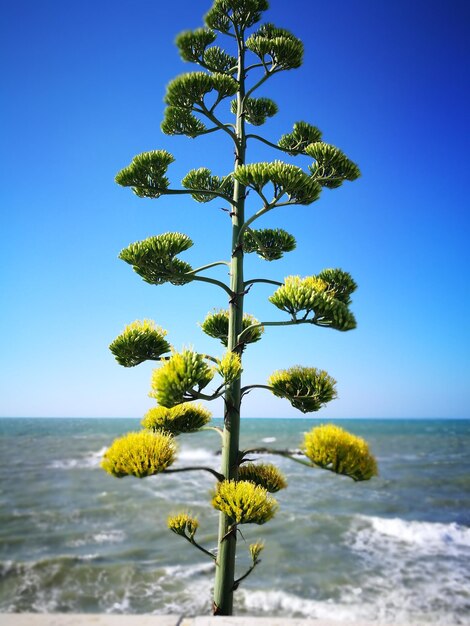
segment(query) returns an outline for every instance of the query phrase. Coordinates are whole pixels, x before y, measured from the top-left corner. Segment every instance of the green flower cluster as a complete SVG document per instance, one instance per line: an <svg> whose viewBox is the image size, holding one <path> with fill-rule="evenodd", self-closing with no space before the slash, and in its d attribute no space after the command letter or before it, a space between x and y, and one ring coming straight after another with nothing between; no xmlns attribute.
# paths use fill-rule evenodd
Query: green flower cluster
<svg viewBox="0 0 470 626"><path fill-rule="evenodd" d="M208 314L201 325L203 332L209 336L220 340L222 344L226 347L228 346L229 310L220 310ZM247 333L243 341L244 344L253 343L259 341L264 330L263 327L258 326ZM246 313L243 315L242 332L251 326L259 324L259 321L251 315Z"/></svg>
<svg viewBox="0 0 470 626"><path fill-rule="evenodd" d="M245 253L251 253L256 252L260 258L269 261L277 260L281 258L285 252L289 252L295 249L296 245L296 241L293 235L282 229L271 229L267 228L258 230L252 229L245 231L243 239L243 249Z"/></svg>
<svg viewBox="0 0 470 626"><path fill-rule="evenodd" d="M347 306L351 303L350 295L356 288L356 284L348 273L338 269L326 269L319 274L302 278L298 276L290 276L285 278L284 283L269 299L276 307L290 314L293 319L297 319L297 315L303 312L305 320L312 312L314 315L312 322L320 326L326 326L342 331L350 330L356 327L356 321L354 316Z"/></svg>
<svg viewBox="0 0 470 626"><path fill-rule="evenodd" d="M302 41L287 30L282 28L278 28L271 24L264 24L246 40L246 47L257 55L265 65L269 56L274 69L279 70L286 70L300 67L302 63L304 50Z"/></svg>
<svg viewBox="0 0 470 626"><path fill-rule="evenodd" d="M211 413L201 405L195 405L191 403L178 404L172 408L168 408L161 406L151 408L145 415L141 423L144 428L153 431L163 430L176 436L182 433L189 433L196 432L210 421L211 417Z"/></svg>
<svg viewBox="0 0 470 626"><path fill-rule="evenodd" d="M312 178L318 182L322 187L333 188L340 187L345 180L354 181L360 176L360 171L357 165L353 162L339 149L329 144L319 141L311 144L305 148L305 153L315 159L316 163L309 167L312 174Z"/></svg>
<svg viewBox="0 0 470 626"><path fill-rule="evenodd" d="M194 30L188 30L181 33L177 36L175 42L179 50L181 56L184 61L198 63L201 59L207 47L216 40L216 35L210 28L199 28Z"/></svg>
<svg viewBox="0 0 470 626"><path fill-rule="evenodd" d="M178 259L176 255L190 248L193 244L192 240L184 234L175 232L170 232L148 238L142 241L136 242L121 251L119 258L131 265L136 273L140 275L147 283L158 285L169 282L175 285L182 285L192 281L193 277L189 273L193 268L187 263Z"/></svg>
<svg viewBox="0 0 470 626"><path fill-rule="evenodd" d="M316 427L310 432L306 434L303 447L305 455L317 466L330 470L338 474L342 474L350 477L356 481L368 480L378 474L376 460L369 450L368 445L365 440L346 431L339 427L332 424L327 424Z"/></svg>
<svg viewBox="0 0 470 626"><path fill-rule="evenodd" d="M223 196L231 198L233 194L233 178L229 175L221 178L217 176L212 176L211 171L207 168L202 167L197 169L190 170L186 176L182 180L182 185L189 190L196 190L190 195L198 202L205 203L210 201L217 197Z"/></svg>
<svg viewBox="0 0 470 626"><path fill-rule="evenodd" d="M310 367L295 366L288 369L278 371L271 375L268 380L268 384L271 388L273 394L279 397L288 399L292 405L304 413L317 411L328 402L335 398L337 394L335 389L336 381L328 375L326 371Z"/></svg>
<svg viewBox="0 0 470 626"><path fill-rule="evenodd" d="M122 333L111 343L109 347L119 364L125 367L132 367L141 363L146 360L157 360L164 354L171 351L171 346L165 339L167 332L159 327L151 320L136 321L126 326Z"/></svg>
<svg viewBox="0 0 470 626"><path fill-rule="evenodd" d="M210 74L200 71L182 74L169 83L164 100L167 105L181 109L187 109L192 110L194 105L204 106L204 99L206 95L215 90L217 93L217 101L232 96L237 92L238 84L236 80L226 74L216 73Z"/></svg>
<svg viewBox="0 0 470 626"><path fill-rule="evenodd" d="M294 156L300 153L306 154L305 149L310 144L321 140L322 133L318 128L300 120L299 122L294 123L292 132L287 134L282 135L278 142L279 147Z"/></svg>
<svg viewBox="0 0 470 626"><path fill-rule="evenodd" d="M278 111L277 105L272 99L261 97L259 98L248 98L244 100L244 116L246 122L255 126L259 126L263 125L268 117L273 117ZM231 112L236 115L237 112L237 100L231 100Z"/></svg>
<svg viewBox="0 0 470 626"><path fill-rule="evenodd" d="M214 370L208 367L204 360L204 356L189 349L184 350L180 353L175 353L159 368L153 371L151 384L152 390L149 395L157 400L160 405L169 408L173 407L181 403L190 396L192 390L200 391L211 381L214 375Z"/></svg>
<svg viewBox="0 0 470 626"><path fill-rule="evenodd" d="M115 180L119 185L126 187L131 187L133 192L139 197L158 198L166 191L169 185L169 181L165 174L169 165L174 161L174 157L168 152L164 150L154 150L156 151L144 152L134 157L130 165L123 169L116 175Z"/></svg>
<svg viewBox="0 0 470 626"><path fill-rule="evenodd" d="M267 490L260 486L248 481L242 481L226 480L218 483L211 505L216 509L224 513L236 524L250 523L263 524L270 520L274 515L277 509L277 503L275 499L269 496Z"/></svg>
<svg viewBox="0 0 470 626"><path fill-rule="evenodd" d="M279 469L274 464L260 463L256 464L252 463L247 463L240 466L238 476L239 480L248 481L261 486L269 492L274 493L287 487L287 482L285 477Z"/></svg>
<svg viewBox="0 0 470 626"><path fill-rule="evenodd" d="M206 25L213 29L226 34L230 32L234 21L240 30L244 30L250 27L261 19L261 12L267 10L269 6L267 0L215 0L212 7L205 16L205 21Z"/></svg>
<svg viewBox="0 0 470 626"><path fill-rule="evenodd" d="M297 166L279 161L261 162L244 165L238 167L233 174L233 177L243 185L251 188L260 193L268 182L271 182L274 188L274 196L279 199L285 194L289 197L289 202L297 204L310 204L319 198L321 191L321 186L310 176Z"/></svg>
<svg viewBox="0 0 470 626"><path fill-rule="evenodd" d="M147 431L143 431L136 433L130 433L115 440L111 446L105 453L101 465L106 472L119 478L129 475L141 478L162 472L174 462L176 455L176 446L172 434L161 432L151 433Z"/></svg>

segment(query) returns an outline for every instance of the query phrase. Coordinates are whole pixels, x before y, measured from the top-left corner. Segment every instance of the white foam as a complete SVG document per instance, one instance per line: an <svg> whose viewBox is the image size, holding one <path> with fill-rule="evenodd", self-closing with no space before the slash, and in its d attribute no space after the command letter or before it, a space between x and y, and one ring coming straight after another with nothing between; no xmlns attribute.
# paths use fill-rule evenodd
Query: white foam
<svg viewBox="0 0 470 626"><path fill-rule="evenodd" d="M172 577L176 576L180 578L191 578L198 575L202 574L206 574L213 571L215 567L213 563L201 563L193 565L182 565L168 566L164 569L165 575Z"/></svg>
<svg viewBox="0 0 470 626"><path fill-rule="evenodd" d="M108 447L102 447L99 451L86 453L87 455L78 459L65 459L52 461L48 466L49 469L64 469L66 470L98 467L107 448Z"/></svg>
<svg viewBox="0 0 470 626"><path fill-rule="evenodd" d="M80 547L85 545L96 544L100 545L105 544L110 544L123 543L127 536L122 530L115 530L111 530L101 531L92 535L87 535L84 537L73 540L67 543L67 547Z"/></svg>
<svg viewBox="0 0 470 626"><path fill-rule="evenodd" d="M276 441L278 439L275 437L266 437L261 439L261 441L264 443L272 443Z"/></svg>
<svg viewBox="0 0 470 626"><path fill-rule="evenodd" d="M333 619L348 622L368 618L368 611L359 604L344 604L335 602L331 599L320 601L300 597L282 590L253 590L240 589L240 598L243 608L249 613L273 615L289 617L295 617L319 619Z"/></svg>
<svg viewBox="0 0 470 626"><path fill-rule="evenodd" d="M357 516L363 526L348 536L353 539L353 548L358 549L367 549L379 542L378 548L383 550L385 542L398 544L405 550L411 548L415 551L417 550L422 554L431 554L458 555L470 549L470 528L453 523L448 524L405 520L400 518L388 518Z"/></svg>
<svg viewBox="0 0 470 626"><path fill-rule="evenodd" d="M202 448L185 448L180 449L177 455L177 460L185 463L190 462L214 462L216 459L216 455L209 450Z"/></svg>

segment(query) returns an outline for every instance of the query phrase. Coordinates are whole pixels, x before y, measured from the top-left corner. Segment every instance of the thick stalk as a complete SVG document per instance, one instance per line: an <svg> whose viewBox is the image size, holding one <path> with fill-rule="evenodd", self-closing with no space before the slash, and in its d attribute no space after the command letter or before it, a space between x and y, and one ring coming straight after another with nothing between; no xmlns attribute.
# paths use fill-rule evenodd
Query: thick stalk
<svg viewBox="0 0 470 626"><path fill-rule="evenodd" d="M234 188L232 222L231 290L234 295L229 302L229 325L228 348L233 351L239 350L237 339L242 330L244 289L243 266L243 251L238 244L240 229L244 222L245 187L235 181ZM235 577L235 561L237 534L229 517L221 512L219 520L219 533L214 594L214 603L213 610L215 615L232 615L233 607L233 596ZM230 385L225 397L225 406L221 472L226 479L236 479L238 475L241 390L240 379ZM243 111L245 94L244 39L242 33L237 33L238 47L238 67L237 78L239 82L239 90L237 94L236 141L235 148L235 169L245 163L246 137Z"/></svg>

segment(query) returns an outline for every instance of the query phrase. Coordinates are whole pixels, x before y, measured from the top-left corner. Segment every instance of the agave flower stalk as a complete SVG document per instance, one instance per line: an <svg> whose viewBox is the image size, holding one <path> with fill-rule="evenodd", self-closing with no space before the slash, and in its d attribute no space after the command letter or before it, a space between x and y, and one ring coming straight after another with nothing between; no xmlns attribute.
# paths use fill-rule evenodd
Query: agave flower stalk
<svg viewBox="0 0 470 626"><path fill-rule="evenodd" d="M184 286L192 282L206 282L226 292L228 308L210 313L200 326L207 335L220 341L224 349L223 355L202 354L187 347L179 352L166 340L167 333L150 320L132 322L109 346L119 364L131 368L147 360L159 362L152 376L150 395L159 403L144 416L142 433L131 433L115 442L106 453L101 466L112 475L142 477L200 470L210 474L215 483L211 504L219 513L217 551L209 551L195 540L199 521L187 513L171 515L167 526L215 562L213 609L215 615L232 615L234 592L259 563L263 542L250 543L251 567L236 578L237 527L241 524L265 524L279 508L272 495L287 487L287 481L275 465L247 457L254 454L280 455L306 467L323 469L361 482L377 474L376 462L364 441L329 424L309 432L297 450L261 448L240 449L240 419L243 396L256 389L267 390L304 413L317 411L336 397L336 381L321 368L298 365L274 372L266 382L242 385L243 362L248 345L260 341L268 328L305 324L346 332L356 327L356 320L349 308L356 285L350 274L338 268L304 276L289 276L281 280L244 276L244 254L257 254L261 263L278 261L298 245L294 236L277 227L259 228L257 222L284 206L310 206L320 198L323 188L334 189L359 177L359 168L340 149L325 142L319 128L301 120L276 141L261 134L247 132L247 124L258 128L277 113L278 107L269 97L258 97L257 90L278 73L301 67L304 44L287 30L269 23L259 24L268 0L215 0L205 17L205 27L181 33L176 40L182 60L199 65L199 71L184 73L169 83L164 100L167 105L161 127L164 134L197 137L221 131L231 142L235 158L232 171L219 176L200 164L185 175L179 188L173 186L167 173L175 157L164 149L139 154L115 176L118 184L130 188L139 198L156 199L166 195L189 195L198 203L209 203L217 198L227 204L231 223L231 247L225 260L208 262L195 269L185 258L194 242L184 233L163 233L129 245L119 255L147 284ZM220 471L204 466L178 466L175 438L213 429L222 437ZM276 287L269 300L287 318L261 322L244 312L245 300L253 285L263 283ZM209 425L211 414L194 400L210 401L224 398L224 429ZM277 151L274 161L249 162L249 144L258 142ZM228 265L231 279L228 283L210 276L212 268ZM215 44L218 37L229 41L229 51ZM308 160L306 165L290 163L291 159Z"/></svg>

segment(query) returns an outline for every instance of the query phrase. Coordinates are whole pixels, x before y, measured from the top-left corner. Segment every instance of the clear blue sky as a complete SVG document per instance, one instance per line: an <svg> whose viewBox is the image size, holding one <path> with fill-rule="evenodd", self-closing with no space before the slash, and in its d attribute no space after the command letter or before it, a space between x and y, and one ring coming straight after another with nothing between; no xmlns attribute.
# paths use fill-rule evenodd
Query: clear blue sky
<svg viewBox="0 0 470 626"><path fill-rule="evenodd" d="M129 321L151 317L168 330L171 343L220 354L219 344L203 335L197 325L211 308L224 306L224 296L213 285L147 286L117 255L128 243L170 230L186 232L197 244L183 257L195 266L226 257L230 239L228 218L214 203L203 205L182 197L142 200L114 184L114 174L140 152L164 147L176 156L169 175L176 186L188 169L207 165L220 175L232 169L232 150L225 138L212 135L196 140L166 137L160 131L165 85L178 74L198 67L182 63L173 42L177 32L200 26L210 1L86 0L79 2L17 0L3 5L0 44L3 63L1 85L1 230L2 242L1 285L0 416L141 416L153 402L147 397L152 363L128 370L117 365L106 347ZM262 384L273 370L297 364L322 367L338 380L339 398L317 414L321 417L470 417L469 334L469 48L470 4L465 0L332 1L272 0L265 19L290 30L305 42L304 67L272 79L259 94L276 99L280 112L263 130L274 141L300 119L321 127L325 140L341 147L363 170L360 180L324 194L317 204L275 211L260 226L283 226L297 237L298 249L271 265L250 257L247 275L279 278L291 274L308 275L329 266L349 270L359 284L353 305L359 328L349 333L307 327L273 328L246 353L245 382ZM247 396L244 413L250 416L301 416L288 403L260 390ZM245 309L263 320L280 319L279 312L266 301L272 289L266 285L252 288ZM250 161L280 157L252 146ZM213 406L215 415L221 415L222 405Z"/></svg>

